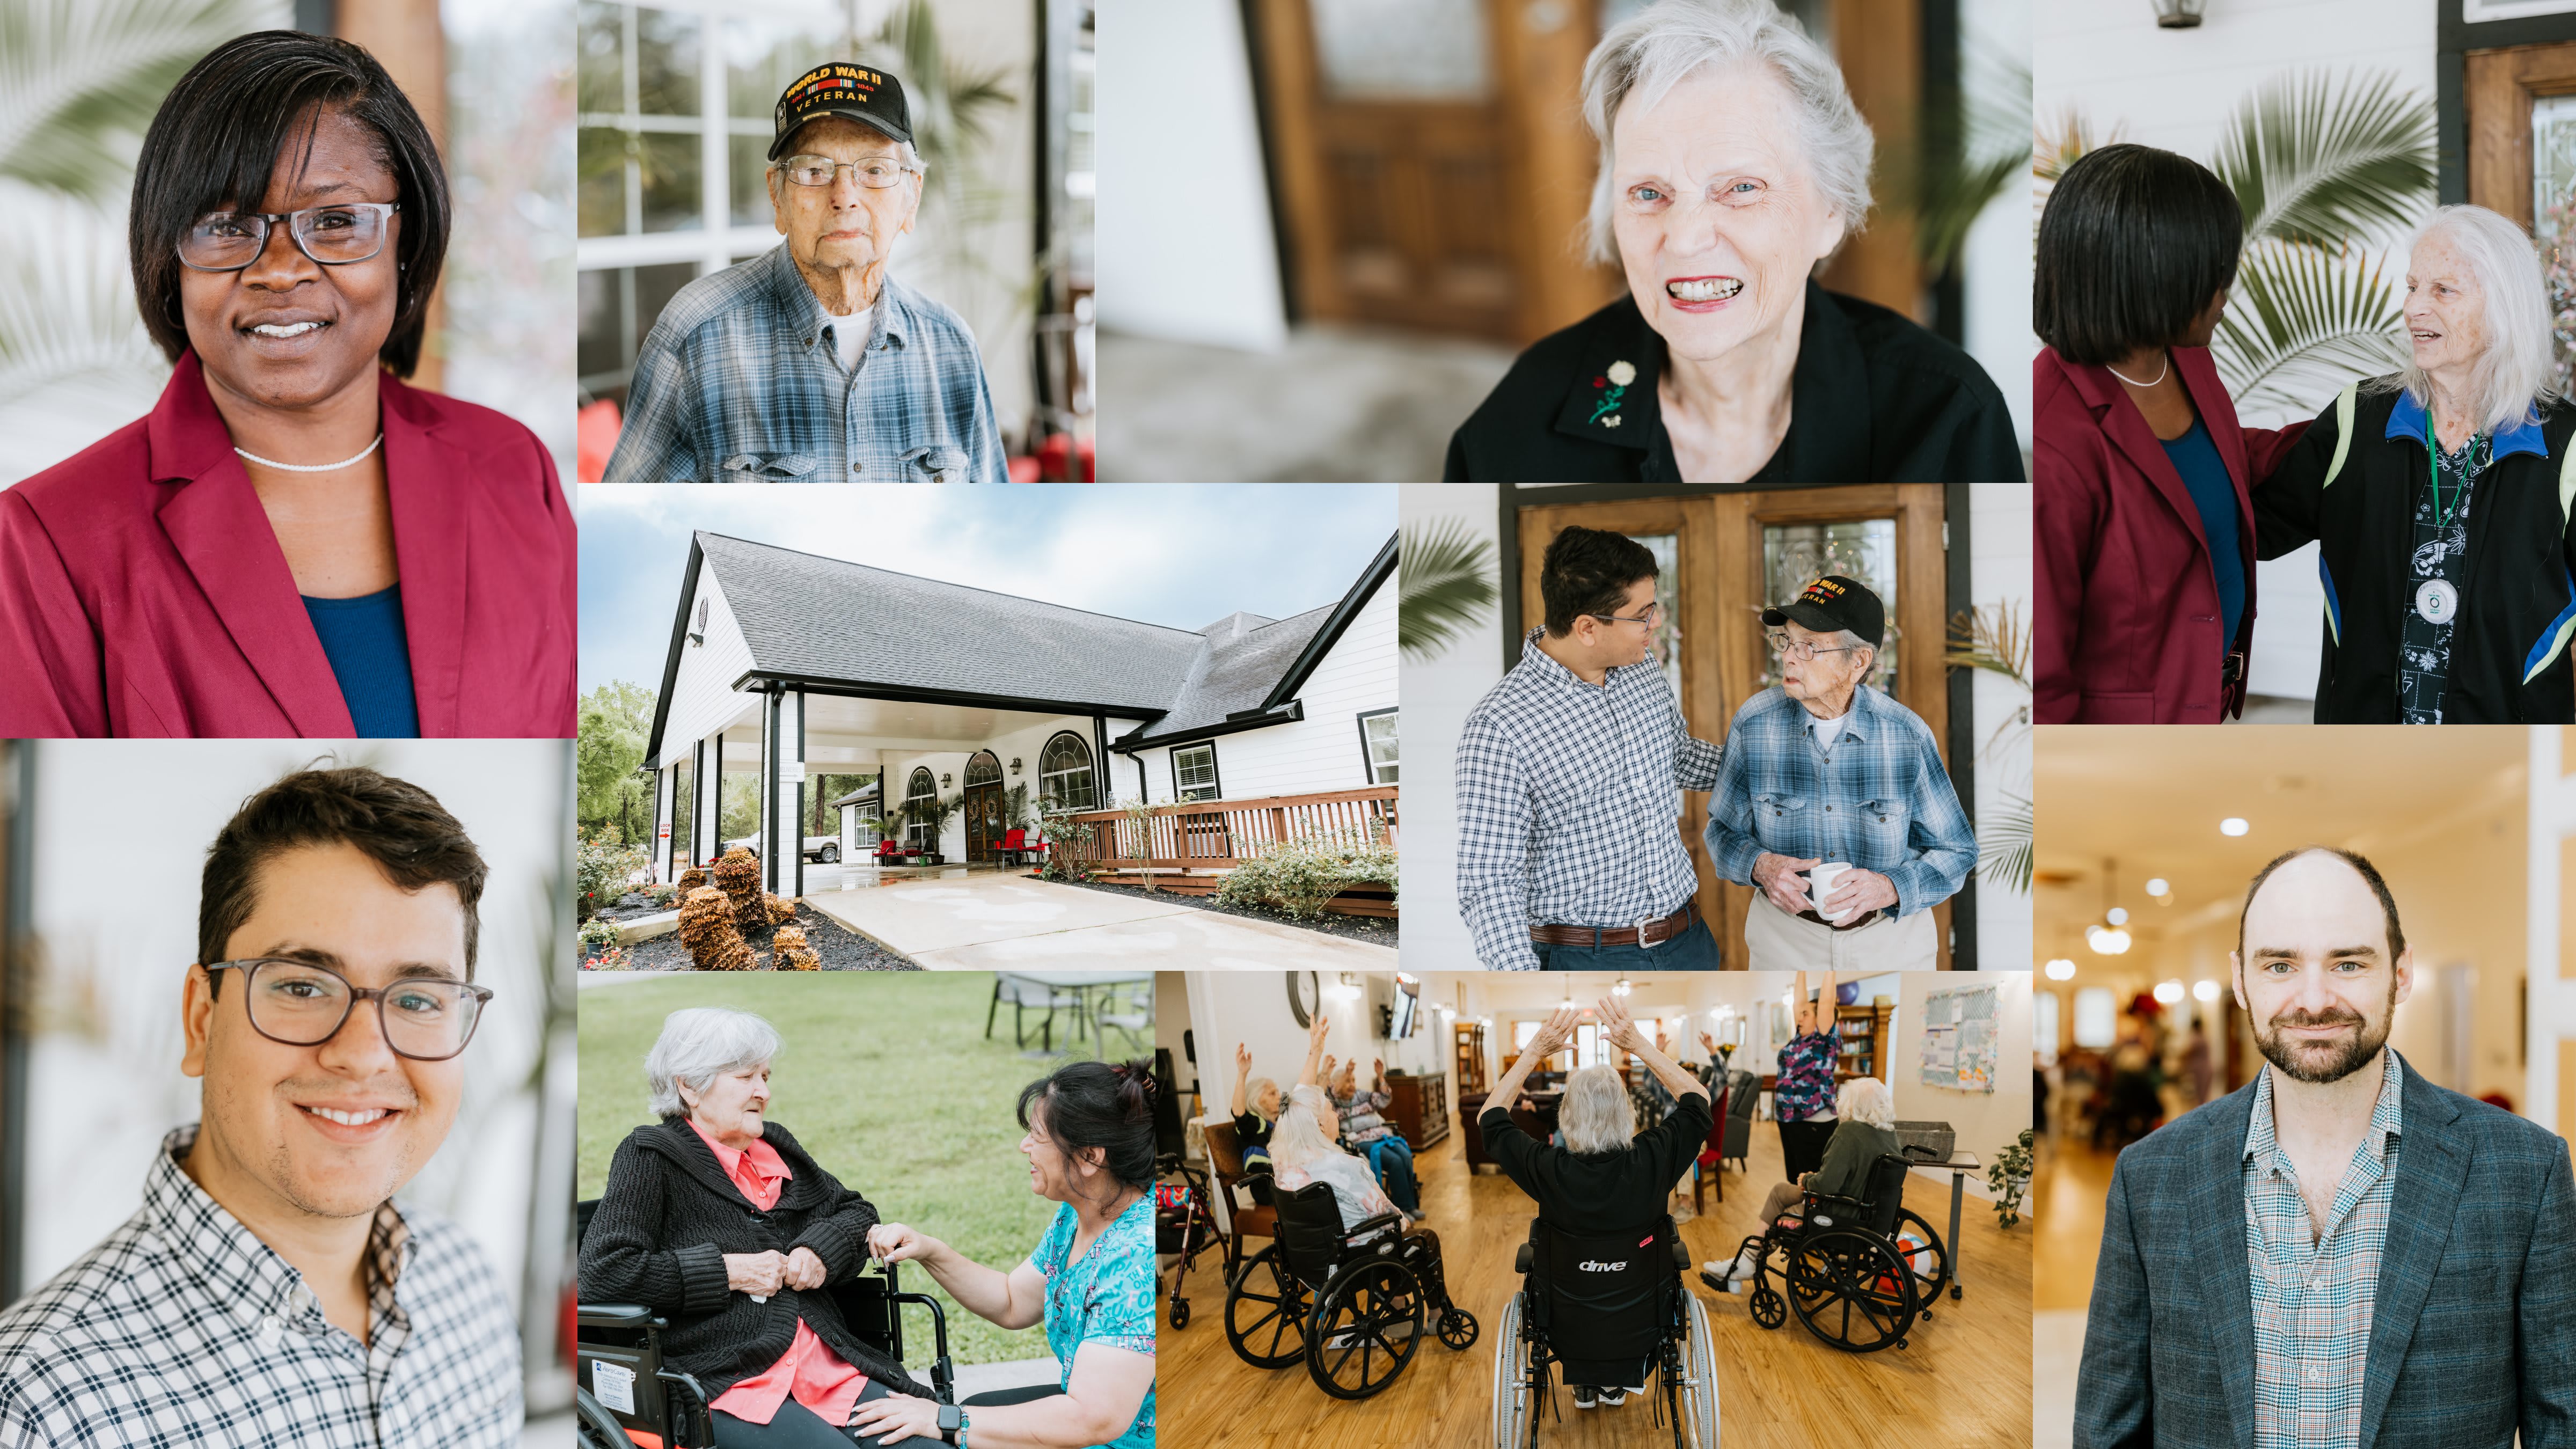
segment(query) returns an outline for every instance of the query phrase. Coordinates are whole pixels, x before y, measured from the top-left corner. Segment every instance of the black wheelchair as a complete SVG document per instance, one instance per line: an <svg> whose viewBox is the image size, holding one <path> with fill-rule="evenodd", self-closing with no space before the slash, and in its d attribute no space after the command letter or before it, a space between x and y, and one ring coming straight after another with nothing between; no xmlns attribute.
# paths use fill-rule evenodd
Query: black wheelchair
<svg viewBox="0 0 2576 1449"><path fill-rule="evenodd" d="M1669 1215L1651 1227L1606 1235L1571 1235L1539 1218L1515 1257L1523 1285L1507 1305L1497 1345L1492 1396L1492 1430L1495 1449L1529 1449L1537 1443L1542 1405L1561 1419L1553 1395L1554 1379L1627 1389L1643 1367L1655 1377L1647 1392L1658 1423L1669 1423L1676 1449L1715 1449L1719 1441L1719 1405L1711 1328L1703 1306L1682 1281L1690 1258Z"/></svg>
<svg viewBox="0 0 2576 1449"><path fill-rule="evenodd" d="M1904 1155L1882 1155L1872 1167L1865 1199L1807 1193L1802 1222L1765 1224L1763 1232L1748 1236L1738 1250L1756 1252L1750 1304L1751 1317L1768 1330L1781 1327L1792 1309L1815 1337L1846 1352L1863 1353L1903 1347L1917 1319L1929 1320L1941 1292L1951 1287L1949 1250L1927 1221L1902 1205L1905 1177L1921 1150L1909 1147ZM1780 1251L1785 1295L1770 1285L1772 1254ZM1703 1280L1721 1286L1705 1272Z"/></svg>
<svg viewBox="0 0 2576 1449"><path fill-rule="evenodd" d="M712 1449L714 1442L709 1396L693 1376L664 1366L659 1336L668 1321L643 1306L581 1302L576 1309L576 1415L581 1449ZM903 1307L928 1307L932 1317L936 1355L928 1374L938 1403L955 1403L954 1380L942 1307L928 1295L900 1291L897 1265L887 1263L875 1274L861 1274L829 1289L854 1336L898 1364L904 1362ZM577 1204L577 1232L585 1232L598 1203L592 1199Z"/></svg>
<svg viewBox="0 0 2576 1449"><path fill-rule="evenodd" d="M1400 1238L1400 1215L1382 1214L1345 1227L1328 1184L1317 1182L1292 1191L1274 1190L1278 1231L1273 1243L1245 1262L1229 1289L1226 1305L1227 1339L1239 1357L1258 1368L1279 1369L1303 1361L1317 1386L1339 1399L1364 1399L1387 1388L1410 1362L1429 1317L1441 1342L1455 1352L1470 1348L1480 1334L1476 1319L1451 1301L1439 1261L1425 1259L1423 1240ZM1353 1246L1348 1239L1372 1232L1380 1236Z"/></svg>

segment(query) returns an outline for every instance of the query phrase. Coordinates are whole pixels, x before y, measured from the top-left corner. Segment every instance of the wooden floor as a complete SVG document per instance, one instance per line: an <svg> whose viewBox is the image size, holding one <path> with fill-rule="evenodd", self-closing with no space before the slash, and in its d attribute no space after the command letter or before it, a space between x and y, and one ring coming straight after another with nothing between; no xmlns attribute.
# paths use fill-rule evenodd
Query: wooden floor
<svg viewBox="0 0 2576 1449"><path fill-rule="evenodd" d="M1962 1206L1962 1301L1944 1300L1932 1321L1915 1325L1907 1346L1866 1356L1843 1353L1812 1337L1793 1315L1779 1330L1764 1330L1748 1317L1748 1296L1713 1293L1688 1276L1711 1318L1718 1365L1723 1449L1850 1449L1854 1446L2028 1446L2032 1424L2031 1223L2000 1231L1990 1205L1971 1195ZM1323 1394L1302 1367L1257 1371L1236 1358L1225 1339L1219 1257L1209 1252L1183 1285L1194 1315L1184 1331L1162 1322L1158 1346L1158 1432L1164 1443L1202 1449L1366 1449L1395 1445L1487 1449L1496 1335L1505 1303L1519 1285L1510 1265L1535 1210L1527 1196L1501 1175L1468 1175L1455 1132L1419 1161L1429 1225L1441 1235L1453 1298L1479 1319L1484 1335L1463 1354L1427 1340L1397 1383L1371 1400L1351 1404ZM1749 1172L1726 1173L1726 1201L1681 1228L1697 1262L1730 1254L1749 1231L1765 1186L1781 1178L1777 1129L1763 1122L1755 1125ZM1560 1386L1557 1418L1543 1421L1541 1449L1671 1445L1671 1433L1637 1397L1617 1409L1576 1410ZM1907 1205L1946 1234L1949 1186L1913 1177Z"/></svg>
<svg viewBox="0 0 2576 1449"><path fill-rule="evenodd" d="M2039 1310L2087 1308L2089 1302L2105 1214L2105 1200L2115 1160L2112 1154L2096 1151L2088 1143L2070 1136L2053 1144L2043 1141L2036 1150L2031 1195L2035 1230L2031 1248L2034 1262L2033 1307Z"/></svg>

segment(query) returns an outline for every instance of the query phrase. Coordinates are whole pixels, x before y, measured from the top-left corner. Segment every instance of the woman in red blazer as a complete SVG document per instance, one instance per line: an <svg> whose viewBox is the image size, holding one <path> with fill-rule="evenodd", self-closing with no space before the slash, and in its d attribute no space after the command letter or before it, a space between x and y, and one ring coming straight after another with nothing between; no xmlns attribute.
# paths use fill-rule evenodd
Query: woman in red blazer
<svg viewBox="0 0 2576 1449"><path fill-rule="evenodd" d="M146 326L177 366L153 413L0 496L0 736L570 737L574 728L576 557L572 517L548 456L528 430L503 414L404 385L417 360L447 237L450 203L436 149L414 110L373 58L347 42L280 30L243 36L212 51L169 93L139 157L130 221L132 262Z"/></svg>
<svg viewBox="0 0 2576 1449"><path fill-rule="evenodd" d="M2249 494L2296 441L2305 424L2277 432L2241 428L2207 351L2241 252L2241 213L2233 194L2209 171L2176 154L2124 143L2089 153L2068 169L2050 198L2039 233L2033 321L2047 345L2035 360L2036 715L2041 723L2214 723L2241 712L2255 613L2255 537Z"/></svg>

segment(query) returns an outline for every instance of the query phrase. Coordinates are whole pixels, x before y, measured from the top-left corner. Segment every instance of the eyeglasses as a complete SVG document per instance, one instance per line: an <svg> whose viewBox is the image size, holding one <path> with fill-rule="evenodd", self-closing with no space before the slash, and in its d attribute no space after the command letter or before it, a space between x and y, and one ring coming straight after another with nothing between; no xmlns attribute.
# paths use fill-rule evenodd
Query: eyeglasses
<svg viewBox="0 0 2576 1449"><path fill-rule="evenodd" d="M207 965L206 971L237 970L242 974L248 1019L260 1035L284 1045L311 1046L327 1042L341 1029L358 1001L374 999L385 1044L400 1057L424 1061L447 1060L461 1053L474 1033L482 1007L494 994L490 988L437 978L404 980L382 989L357 988L336 971L298 961L255 958Z"/></svg>
<svg viewBox="0 0 2576 1449"><path fill-rule="evenodd" d="M1785 632L1766 633L1766 643L1773 653L1784 659L1796 662L1812 661L1817 655L1841 652L1853 652L1858 649L1872 647L1867 645L1818 648L1809 642L1792 640Z"/></svg>
<svg viewBox="0 0 2576 1449"><path fill-rule="evenodd" d="M1649 604L1640 616L1623 616L1612 614L1593 614L1588 616L1607 622L1637 622L1645 625L1651 630L1663 619L1663 611L1659 602Z"/></svg>
<svg viewBox="0 0 2576 1449"><path fill-rule="evenodd" d="M841 168L852 171L859 184L868 189L886 189L894 186L911 168L890 157L870 157L854 162L837 162L828 157L801 153L787 158L779 165L789 181L801 186L817 188L831 186Z"/></svg>
<svg viewBox="0 0 2576 1449"><path fill-rule="evenodd" d="M298 248L311 260L324 265L343 265L369 260L380 252L390 229L388 218L399 209L400 203L343 203L280 214L214 212L196 221L181 238L177 251L184 264L199 270L226 271L248 268L263 252L275 222L285 221Z"/></svg>

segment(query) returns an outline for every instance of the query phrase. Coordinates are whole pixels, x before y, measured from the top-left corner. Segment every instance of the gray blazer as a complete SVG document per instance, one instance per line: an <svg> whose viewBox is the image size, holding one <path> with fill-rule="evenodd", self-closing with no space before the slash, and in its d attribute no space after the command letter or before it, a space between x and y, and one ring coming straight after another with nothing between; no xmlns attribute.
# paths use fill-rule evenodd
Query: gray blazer
<svg viewBox="0 0 2576 1449"><path fill-rule="evenodd" d="M2361 1449L2510 1449L2518 1429L2525 1449L2576 1449L2576 1185L2565 1140L2518 1117L2430 1083L2409 1063L2403 1077L2401 1153L2364 1374ZM2159 1129L2121 1153L2114 1173L2081 1362L2074 1429L2075 1449L2253 1447L2255 1355L2240 1168L2255 1090L2252 1083Z"/></svg>

